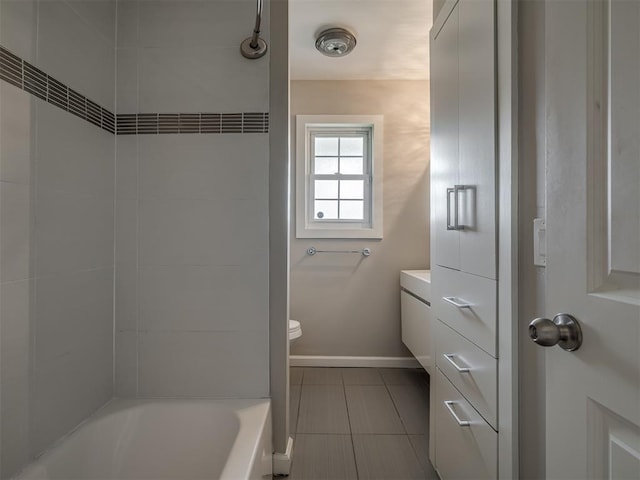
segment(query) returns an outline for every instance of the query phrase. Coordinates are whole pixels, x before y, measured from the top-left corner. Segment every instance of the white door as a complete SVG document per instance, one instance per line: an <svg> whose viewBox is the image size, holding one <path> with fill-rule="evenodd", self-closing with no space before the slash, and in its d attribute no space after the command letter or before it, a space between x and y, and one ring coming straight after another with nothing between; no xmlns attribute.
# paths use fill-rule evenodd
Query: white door
<svg viewBox="0 0 640 480"><path fill-rule="evenodd" d="M550 0L546 4L546 89L547 183L547 313L550 318L559 311L571 314L581 323L584 341L576 352L563 351L559 346L548 347L546 361L547 412L546 425L547 479L640 479L640 102L640 4L639 0L567 1Z"/></svg>

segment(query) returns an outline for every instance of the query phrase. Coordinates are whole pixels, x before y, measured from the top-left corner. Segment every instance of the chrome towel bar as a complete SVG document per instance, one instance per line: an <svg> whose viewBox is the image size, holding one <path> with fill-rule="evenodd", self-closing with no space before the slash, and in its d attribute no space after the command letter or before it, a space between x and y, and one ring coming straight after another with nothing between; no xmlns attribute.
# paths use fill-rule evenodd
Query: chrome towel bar
<svg viewBox="0 0 640 480"><path fill-rule="evenodd" d="M307 254L311 256L315 255L317 253L358 253L365 257L369 257L372 253L371 249L366 247L360 250L319 250L312 246L305 250Z"/></svg>

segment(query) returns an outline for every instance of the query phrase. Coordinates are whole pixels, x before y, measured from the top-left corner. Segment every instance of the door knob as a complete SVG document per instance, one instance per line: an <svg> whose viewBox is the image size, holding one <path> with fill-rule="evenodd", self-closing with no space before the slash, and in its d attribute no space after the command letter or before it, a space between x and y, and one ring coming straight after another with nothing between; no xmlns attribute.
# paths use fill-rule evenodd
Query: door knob
<svg viewBox="0 0 640 480"><path fill-rule="evenodd" d="M582 333L578 322L572 315L561 313L555 316L552 321L546 318L537 318L529 324L529 336L536 344L547 347L553 346L557 344L562 348L568 351L574 351L578 349L582 343Z"/></svg>

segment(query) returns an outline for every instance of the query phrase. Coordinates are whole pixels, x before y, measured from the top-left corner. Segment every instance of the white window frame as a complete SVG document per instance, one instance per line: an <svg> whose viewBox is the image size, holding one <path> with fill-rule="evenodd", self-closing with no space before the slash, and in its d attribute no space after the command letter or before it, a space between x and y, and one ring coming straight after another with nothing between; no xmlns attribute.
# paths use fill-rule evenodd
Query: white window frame
<svg viewBox="0 0 640 480"><path fill-rule="evenodd" d="M358 238L381 239L383 234L383 115L296 115L296 238ZM365 163L365 173L359 176L366 180L370 179L369 188L365 188L364 203L364 221L338 220L322 220L314 218L313 209L314 192L312 179L319 175L312 175L311 169L313 153L311 139L313 133L321 133L323 129L332 133L342 129L346 135L365 130L369 131L369 141L365 148L370 156L370 163Z"/></svg>

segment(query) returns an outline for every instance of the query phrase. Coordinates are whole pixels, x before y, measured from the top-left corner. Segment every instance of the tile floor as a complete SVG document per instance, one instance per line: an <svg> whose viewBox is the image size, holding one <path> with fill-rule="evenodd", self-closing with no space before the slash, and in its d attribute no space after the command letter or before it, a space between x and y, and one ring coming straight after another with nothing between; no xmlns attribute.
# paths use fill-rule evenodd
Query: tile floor
<svg viewBox="0 0 640 480"><path fill-rule="evenodd" d="M428 459L429 401L429 376L421 369L352 368L311 368L291 367L291 431L295 441L290 480L362 480L377 479L381 480L438 479Z"/></svg>

